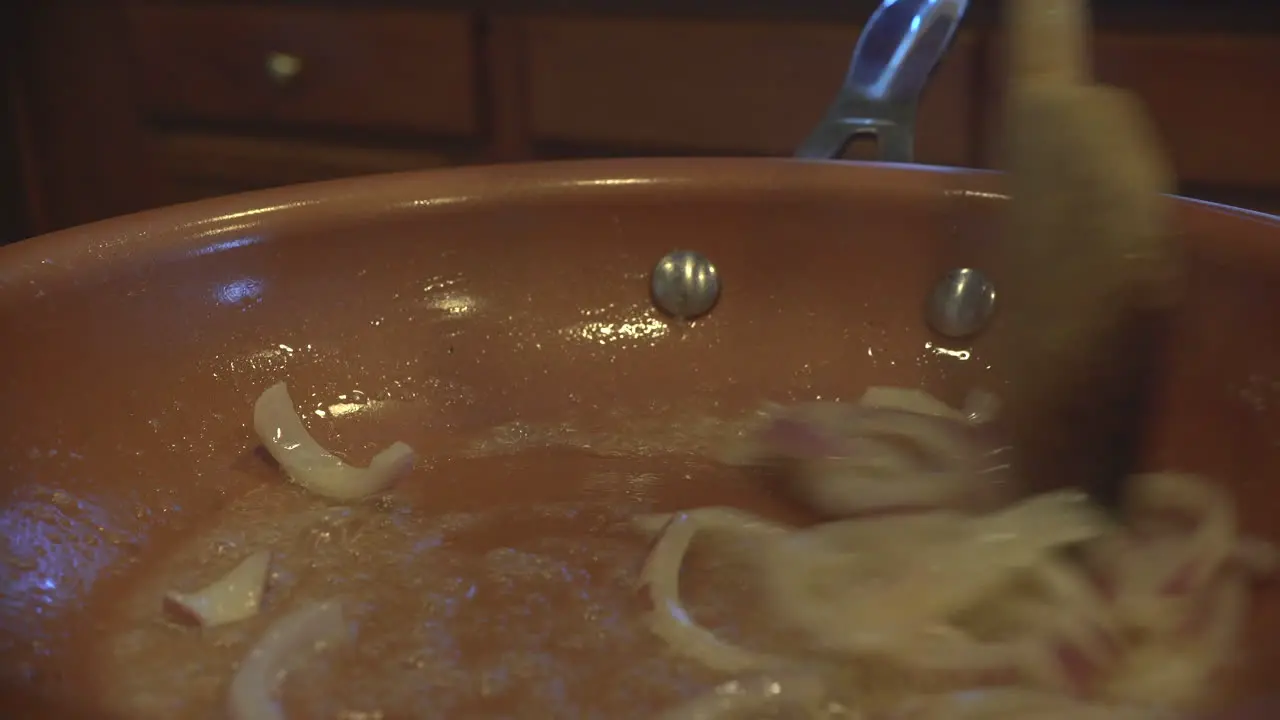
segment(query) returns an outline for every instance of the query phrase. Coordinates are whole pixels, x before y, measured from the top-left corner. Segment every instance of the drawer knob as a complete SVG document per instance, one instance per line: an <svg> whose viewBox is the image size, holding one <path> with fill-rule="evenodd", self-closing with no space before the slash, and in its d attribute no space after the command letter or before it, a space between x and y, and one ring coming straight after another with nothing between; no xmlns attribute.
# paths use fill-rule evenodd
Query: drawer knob
<svg viewBox="0 0 1280 720"><path fill-rule="evenodd" d="M281 86L289 84L301 73L303 65L302 59L295 55L289 53L273 51L267 54L265 62L265 70L268 77L271 81Z"/></svg>

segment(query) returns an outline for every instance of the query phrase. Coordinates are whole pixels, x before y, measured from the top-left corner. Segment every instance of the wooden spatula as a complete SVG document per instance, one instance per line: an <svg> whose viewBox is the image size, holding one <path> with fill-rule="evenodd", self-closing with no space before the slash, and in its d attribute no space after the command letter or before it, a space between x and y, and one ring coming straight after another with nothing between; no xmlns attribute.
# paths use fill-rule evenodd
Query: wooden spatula
<svg viewBox="0 0 1280 720"><path fill-rule="evenodd" d="M1005 121L1011 200L1001 248L1009 331L1005 357L1011 382L1007 408L1014 430L1014 459L1030 491L1079 485L1104 504L1115 507L1139 455L1171 315L1182 291L1182 264L1178 245L1171 233L1171 171L1141 105L1127 92L1090 83L1086 47L1087 8L1081 0L1005 0L1010 72Z"/></svg>

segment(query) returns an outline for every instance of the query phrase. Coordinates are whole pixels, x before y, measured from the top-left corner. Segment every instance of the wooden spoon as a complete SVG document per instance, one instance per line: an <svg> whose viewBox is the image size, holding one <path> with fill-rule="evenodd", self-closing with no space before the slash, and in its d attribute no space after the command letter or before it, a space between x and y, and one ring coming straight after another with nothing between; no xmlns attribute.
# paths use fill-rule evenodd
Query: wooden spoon
<svg viewBox="0 0 1280 720"><path fill-rule="evenodd" d="M1006 108L1007 164L1012 198L1001 246L1009 330L1005 352L1011 383L1008 411L1014 430L1014 463L1031 491L1079 485L1105 505L1115 507L1123 496L1123 480L1133 471L1141 452L1152 394L1157 384L1171 313L1183 291L1181 251L1171 232L1171 171L1139 102L1127 92L1090 83L1086 41L1088 10L1082 0L1005 0L1010 74Z"/></svg>

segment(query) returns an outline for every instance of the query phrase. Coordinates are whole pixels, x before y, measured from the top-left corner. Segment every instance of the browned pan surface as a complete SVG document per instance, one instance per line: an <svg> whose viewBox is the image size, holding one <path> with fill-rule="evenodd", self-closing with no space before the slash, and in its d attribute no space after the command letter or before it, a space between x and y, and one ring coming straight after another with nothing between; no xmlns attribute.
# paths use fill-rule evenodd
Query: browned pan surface
<svg viewBox="0 0 1280 720"><path fill-rule="evenodd" d="M458 664L421 652L423 602L439 602L458 654L489 657L505 641L529 648L565 634L535 605L522 605L544 634L501 635L484 619L517 596L613 622L635 599L617 590L645 548L600 528L631 511L732 503L782 517L795 511L698 454L714 445L720 419L734 419L765 401L856 397L867 384L922 385L955 402L975 385L1000 390L1000 371L987 358L990 333L971 346L931 337L921 318L932 281L952 266L986 267L999 199L995 175L787 161L701 160L600 162L474 169L313 185L186 205L60 233L0 250L0 478L0 542L6 542L0 600L0 676L13 693L51 695L103 714L142 707L147 717L217 717L217 710L173 707L169 684L190 682L215 705L222 689L181 664L201 638L157 639L159 577L189 579L227 543L278 540L289 571L279 583L293 593L340 591L363 597L361 640L400 660L390 679L429 692ZM1208 473L1235 488L1247 530L1280 541L1280 324L1280 226L1274 219L1187 202L1178 219L1195 252L1190 301L1180 323L1152 466ZM414 444L425 460L395 491L395 501L337 517L287 484L256 450L249 416L255 395L277 380L287 380L315 435L357 463L396 438ZM563 684L517 701L499 692L417 706L460 717L559 708L564 716L636 716L637 705L671 699L643 684L656 665L632 662L652 640L635 636L606 662L601 643L578 639L587 672L562 674ZM656 259L674 248L698 249L717 263L726 290L713 314L691 327L671 326L650 308L646 277ZM1256 621L1248 686L1280 683L1280 603L1266 594ZM517 582L498 583L456 559L505 548L544 564ZM358 654L338 654L309 681L360 676ZM241 636L201 646L229 664L245 649ZM296 686L285 699L306 716L329 717ZM364 563L375 583L328 580L326 567L349 572ZM351 686L346 707L355 711L370 692ZM343 561L344 541L364 559Z"/></svg>

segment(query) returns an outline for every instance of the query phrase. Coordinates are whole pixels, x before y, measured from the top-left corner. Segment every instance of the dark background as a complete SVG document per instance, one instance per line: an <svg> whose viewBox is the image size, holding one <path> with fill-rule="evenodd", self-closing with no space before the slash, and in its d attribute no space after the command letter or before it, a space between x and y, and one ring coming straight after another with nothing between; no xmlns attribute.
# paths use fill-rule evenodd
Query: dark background
<svg viewBox="0 0 1280 720"><path fill-rule="evenodd" d="M627 155L787 155L817 121L837 88L860 27L878 3L862 0L450 0L446 1L20 0L0 6L6 104L0 120L0 242L155 206L277 185L371 173L478 163ZM1280 4L1231 0L1095 0L1096 56L1099 79L1134 90L1146 100L1176 165L1183 194L1280 212ZM998 1L975 2L957 42L922 101L917 159L934 164L998 168L1000 68ZM296 58L302 68L295 78L271 78L266 61L276 55Z"/></svg>

